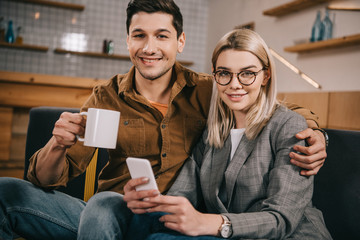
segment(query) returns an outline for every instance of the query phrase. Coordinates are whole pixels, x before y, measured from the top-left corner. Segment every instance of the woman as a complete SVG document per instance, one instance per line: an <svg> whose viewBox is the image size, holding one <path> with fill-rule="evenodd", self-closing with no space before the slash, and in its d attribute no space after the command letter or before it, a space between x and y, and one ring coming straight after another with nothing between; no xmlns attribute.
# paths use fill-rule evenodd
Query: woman
<svg viewBox="0 0 360 240"><path fill-rule="evenodd" d="M150 213L163 212L159 219L167 229L176 231L165 233L155 229L148 230L156 233L150 235L148 239L186 239L196 235L200 239L232 238L263 239L332 239L325 226L321 212L312 206L313 177L304 177L299 174L300 169L290 164L289 154L295 144L305 145L304 141L297 140L294 135L307 127L305 120L299 115L279 104L276 99L276 86L275 67L267 46L261 37L253 31L243 29L233 31L227 34L218 42L212 56L213 72L215 82L207 128L201 140L195 148L192 157L188 159L167 196L159 196L143 199L149 206L146 211ZM141 214L134 217L129 231L130 236L135 236L134 227L139 224L148 226L154 218L154 214ZM135 213L142 213L140 209L128 201L129 208ZM130 188L125 187L125 199ZM201 207L205 209L203 214L197 210Z"/></svg>

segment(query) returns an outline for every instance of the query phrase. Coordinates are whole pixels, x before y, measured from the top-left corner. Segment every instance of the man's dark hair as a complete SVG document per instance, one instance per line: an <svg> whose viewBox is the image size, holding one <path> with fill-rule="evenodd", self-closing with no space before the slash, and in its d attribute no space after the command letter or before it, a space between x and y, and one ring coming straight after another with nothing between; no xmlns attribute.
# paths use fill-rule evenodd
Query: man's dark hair
<svg viewBox="0 0 360 240"><path fill-rule="evenodd" d="M169 14L173 16L173 25L177 32L177 39L183 31L183 20L182 15L179 8L173 0L130 0L127 9L127 18L126 22L127 32L129 35L129 29L133 15L139 12L153 13L157 12L161 12Z"/></svg>

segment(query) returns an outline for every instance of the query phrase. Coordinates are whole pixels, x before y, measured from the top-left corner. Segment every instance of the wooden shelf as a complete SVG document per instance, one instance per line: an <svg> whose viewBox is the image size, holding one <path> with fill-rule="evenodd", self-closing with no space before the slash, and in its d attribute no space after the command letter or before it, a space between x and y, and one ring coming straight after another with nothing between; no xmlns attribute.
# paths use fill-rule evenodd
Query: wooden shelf
<svg viewBox="0 0 360 240"><path fill-rule="evenodd" d="M331 39L322 41L308 43L300 44L294 46L283 48L287 52L297 53L301 53L312 52L327 49L329 49L343 47L356 45L360 45L360 34L354 34L356 35L343 36L345 37Z"/></svg>
<svg viewBox="0 0 360 240"><path fill-rule="evenodd" d="M91 57L102 58L122 60L130 60L130 57L127 55L107 54L103 53L91 52L86 52L72 51L60 48L56 48L54 51L55 53L62 54L72 54L82 56ZM183 65L188 66L193 64L193 62L187 61L178 61Z"/></svg>
<svg viewBox="0 0 360 240"><path fill-rule="evenodd" d="M44 0L13 0L16 1L26 3L42 5L54 7L73 10L82 11L86 8L85 7L84 5L76 4L61 2L52 1Z"/></svg>
<svg viewBox="0 0 360 240"><path fill-rule="evenodd" d="M341 1L334 1L330 3L327 7L327 9L331 10L335 10L352 11L360 11L360 1L356 0L349 0L345 1L343 0Z"/></svg>
<svg viewBox="0 0 360 240"><path fill-rule="evenodd" d="M41 46L26 44L20 44L12 43L0 42L0 47L11 48L17 49L30 50L43 52L47 52L49 48L45 46Z"/></svg>
<svg viewBox="0 0 360 240"><path fill-rule="evenodd" d="M323 3L329 2L332 0L295 0L288 3L263 11L263 15L279 17L282 16L295 12Z"/></svg>
<svg viewBox="0 0 360 240"><path fill-rule="evenodd" d="M113 55L103 53L91 52L86 52L72 51L60 48L56 48L54 51L55 53L62 54L70 54L83 56L101 58L117 59L124 60L130 60L129 56L124 55L120 55L112 54Z"/></svg>

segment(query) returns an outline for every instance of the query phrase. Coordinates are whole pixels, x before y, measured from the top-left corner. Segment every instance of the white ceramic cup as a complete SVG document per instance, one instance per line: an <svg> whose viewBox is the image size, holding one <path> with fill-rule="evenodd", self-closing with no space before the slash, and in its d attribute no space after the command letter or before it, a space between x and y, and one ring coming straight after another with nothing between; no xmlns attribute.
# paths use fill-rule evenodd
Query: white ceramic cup
<svg viewBox="0 0 360 240"><path fill-rule="evenodd" d="M118 130L120 118L120 112L116 111L103 109L93 108L89 108L87 112L82 112L79 114L87 116L84 138L77 136L79 141L83 141L85 146L110 149L115 149L116 147Z"/></svg>

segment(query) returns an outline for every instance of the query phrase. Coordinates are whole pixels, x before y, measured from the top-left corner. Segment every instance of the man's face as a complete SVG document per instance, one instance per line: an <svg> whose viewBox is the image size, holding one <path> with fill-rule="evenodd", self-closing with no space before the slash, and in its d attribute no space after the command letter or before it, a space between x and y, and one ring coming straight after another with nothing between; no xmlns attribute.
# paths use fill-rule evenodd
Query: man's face
<svg viewBox="0 0 360 240"><path fill-rule="evenodd" d="M131 60L136 68L136 78L141 77L148 80L154 80L163 77L171 77L171 71L176 59L177 52L182 52L185 42L185 36L183 32L178 39L176 30L172 24L173 17L169 14L160 12L152 13L140 12L134 15L133 15L129 29L129 34L127 37L127 44Z"/></svg>

